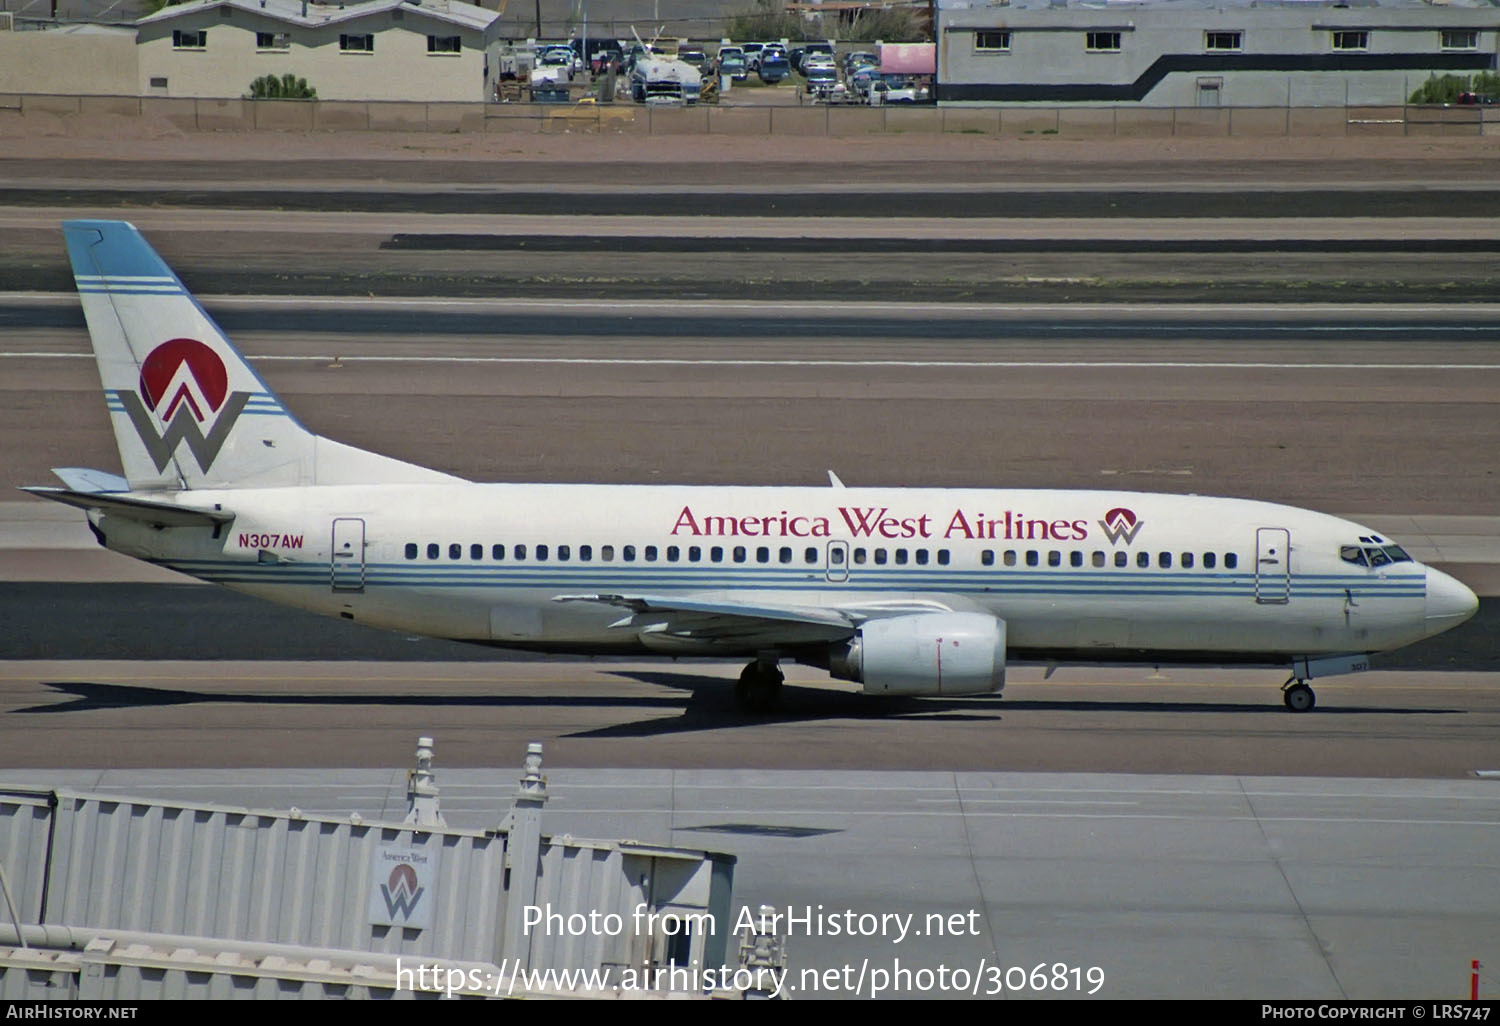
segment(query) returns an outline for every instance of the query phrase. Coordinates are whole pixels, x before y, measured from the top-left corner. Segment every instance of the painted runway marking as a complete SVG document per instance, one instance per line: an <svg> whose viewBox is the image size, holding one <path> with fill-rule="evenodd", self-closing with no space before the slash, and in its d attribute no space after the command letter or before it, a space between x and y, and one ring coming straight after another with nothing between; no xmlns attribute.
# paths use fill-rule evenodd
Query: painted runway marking
<svg viewBox="0 0 1500 1026"><path fill-rule="evenodd" d="M1377 363L1206 361L1128 361L854 360L683 358L655 358L414 356L339 356L340 363L411 363L456 364L732 367L791 367L941 369L1180 369L1195 370L1236 369L1386 371L1434 370L1439 371L1500 370L1500 363ZM244 358L253 362L328 362L335 358L330 355L248 355ZM0 357L40 359L93 359L93 354L0 351Z"/></svg>

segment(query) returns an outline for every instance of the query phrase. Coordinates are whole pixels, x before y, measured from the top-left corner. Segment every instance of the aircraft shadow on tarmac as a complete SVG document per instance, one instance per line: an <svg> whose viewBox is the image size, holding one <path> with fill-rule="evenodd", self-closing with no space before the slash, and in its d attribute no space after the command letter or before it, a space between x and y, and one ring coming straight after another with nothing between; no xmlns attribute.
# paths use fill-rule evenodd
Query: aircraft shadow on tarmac
<svg viewBox="0 0 1500 1026"><path fill-rule="evenodd" d="M607 708L651 710L649 718L574 733L566 736L584 738L633 737L835 719L878 720L907 719L928 722L998 722L1004 713L1048 711L1289 715L1279 704L1167 701L1016 700L987 695L960 697L874 697L813 686L783 685L777 710L770 714L749 715L734 707L732 681L722 677L667 671L620 671L611 675L668 689L661 695L527 695L463 694L403 695L356 693L293 694L254 692L214 692L98 682L54 681L42 685L71 698L17 709L16 713L73 713L118 709L215 704L316 706L509 707ZM1340 706L1316 711L1313 715L1453 715L1465 712L1461 709Z"/></svg>

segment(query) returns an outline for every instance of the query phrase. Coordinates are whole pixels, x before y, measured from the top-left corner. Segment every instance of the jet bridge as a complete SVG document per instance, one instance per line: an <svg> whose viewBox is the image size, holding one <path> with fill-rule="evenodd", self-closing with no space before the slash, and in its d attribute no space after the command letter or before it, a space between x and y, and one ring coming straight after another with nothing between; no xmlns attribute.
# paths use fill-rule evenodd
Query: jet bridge
<svg viewBox="0 0 1500 1026"><path fill-rule="evenodd" d="M458 829L445 824L432 765L432 741L423 737L409 781L406 818L384 821L309 815L300 811L168 802L66 790L0 787L0 999L424 995L513 996L745 996L745 989L697 986L697 977L669 972L676 966L722 967L735 949L730 948L733 855L620 840L590 840L542 834L541 813L548 797L539 744L531 744L512 808L491 829Z"/></svg>

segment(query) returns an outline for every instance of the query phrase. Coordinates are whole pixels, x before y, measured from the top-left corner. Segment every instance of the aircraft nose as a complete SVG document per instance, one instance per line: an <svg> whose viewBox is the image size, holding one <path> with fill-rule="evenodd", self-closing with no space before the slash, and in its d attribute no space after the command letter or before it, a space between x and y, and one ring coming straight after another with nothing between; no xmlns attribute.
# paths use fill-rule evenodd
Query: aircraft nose
<svg viewBox="0 0 1500 1026"><path fill-rule="evenodd" d="M1427 567L1425 617L1429 632L1434 634L1458 625L1474 615L1478 607L1478 598L1472 590L1446 573Z"/></svg>

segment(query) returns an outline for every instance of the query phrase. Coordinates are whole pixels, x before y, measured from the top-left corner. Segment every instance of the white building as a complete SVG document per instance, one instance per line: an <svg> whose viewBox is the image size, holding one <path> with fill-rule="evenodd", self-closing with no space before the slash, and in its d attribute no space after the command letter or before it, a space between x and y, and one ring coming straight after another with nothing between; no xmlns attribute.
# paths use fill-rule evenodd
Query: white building
<svg viewBox="0 0 1500 1026"><path fill-rule="evenodd" d="M279 78L288 73L304 78L322 100L482 101L491 98L500 22L499 13L456 0L370 0L362 3L326 4L292 0L194 0L141 19L137 24L139 93L148 96L229 98L247 95L252 81L269 74Z"/></svg>
<svg viewBox="0 0 1500 1026"><path fill-rule="evenodd" d="M937 0L939 49L936 96L948 105L1007 103L1166 106L1333 106L1349 104L1401 104L1431 74L1469 75L1495 69L1500 26L1500 8L1484 0L1429 3L1418 0L1142 0L1119 2L1058 0Z"/></svg>

